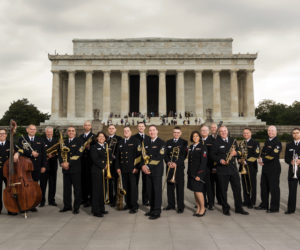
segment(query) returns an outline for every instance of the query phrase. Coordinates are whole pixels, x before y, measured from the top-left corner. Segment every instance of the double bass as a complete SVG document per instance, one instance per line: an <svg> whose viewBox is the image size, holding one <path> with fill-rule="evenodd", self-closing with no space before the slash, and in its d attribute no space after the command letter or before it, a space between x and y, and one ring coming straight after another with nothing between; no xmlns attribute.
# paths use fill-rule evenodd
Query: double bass
<svg viewBox="0 0 300 250"><path fill-rule="evenodd" d="M41 190L39 184L32 179L31 173L34 169L33 164L29 158L20 155L17 162L14 162L14 141L13 137L16 130L17 125L15 121L11 120L10 123L10 146L9 159L4 163L3 172L4 177L7 179L7 185L3 193L3 200L5 208L10 212L13 213L25 212L25 218L27 218L26 210L27 211L37 206L41 201L42 195Z"/></svg>

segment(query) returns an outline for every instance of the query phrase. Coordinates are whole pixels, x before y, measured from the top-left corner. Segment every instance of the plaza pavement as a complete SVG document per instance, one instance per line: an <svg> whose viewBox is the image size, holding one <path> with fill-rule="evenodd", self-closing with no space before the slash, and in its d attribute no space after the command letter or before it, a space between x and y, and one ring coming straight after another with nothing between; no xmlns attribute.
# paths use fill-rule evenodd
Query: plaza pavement
<svg viewBox="0 0 300 250"><path fill-rule="evenodd" d="M181 249L185 250L192 249L255 249L268 249L272 250L283 249L300 249L300 204L294 215L285 215L288 194L287 171L287 165L282 163L281 186L281 200L280 213L268 214L264 211L249 210L250 216L235 214L232 208L230 217L222 215L220 206L216 206L215 211L207 211L206 216L200 218L192 216L194 209L194 200L192 191L185 190L185 200L186 208L183 214L178 214L174 211L163 211L161 217L157 220L152 221L143 215L147 208L141 206L137 214L132 215L125 211L118 211L110 207L106 207L110 213L103 218L92 217L89 209L82 208L79 215L74 215L70 212L62 213L57 212L62 206L62 177L59 169L57 192L57 200L59 207L46 206L39 209L39 213L29 213L27 221L21 215L15 216L7 216L4 210L0 216L0 249L53 249L57 250L96 249L116 250L121 249L151 249L158 250ZM233 207L233 202L231 188L229 188L229 204ZM258 198L257 205L260 201L259 188L260 173L258 179ZM163 203L166 204L166 190Z"/></svg>

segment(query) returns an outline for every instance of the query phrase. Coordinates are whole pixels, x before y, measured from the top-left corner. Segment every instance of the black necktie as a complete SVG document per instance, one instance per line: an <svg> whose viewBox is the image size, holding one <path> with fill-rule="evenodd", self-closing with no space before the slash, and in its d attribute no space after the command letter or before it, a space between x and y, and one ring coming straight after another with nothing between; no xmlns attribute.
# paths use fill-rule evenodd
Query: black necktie
<svg viewBox="0 0 300 250"><path fill-rule="evenodd" d="M125 139L125 145L127 143L127 139Z"/></svg>

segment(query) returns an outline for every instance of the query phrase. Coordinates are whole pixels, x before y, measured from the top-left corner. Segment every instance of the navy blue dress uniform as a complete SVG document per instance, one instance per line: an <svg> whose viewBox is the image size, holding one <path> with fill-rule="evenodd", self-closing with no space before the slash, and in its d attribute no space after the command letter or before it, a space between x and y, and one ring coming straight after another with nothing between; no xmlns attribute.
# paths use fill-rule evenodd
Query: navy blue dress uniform
<svg viewBox="0 0 300 250"><path fill-rule="evenodd" d="M271 140L267 139L262 149L261 156L263 162L261 178L261 204L255 209L263 209L269 212L278 212L280 203L280 189L279 185L281 169L281 165L279 159L280 153L282 149L281 141L276 137ZM271 201L269 205L269 194L271 194Z"/></svg>
<svg viewBox="0 0 300 250"><path fill-rule="evenodd" d="M104 174L105 176L103 177L103 171L107 165L107 150L106 152L107 143L102 144L96 143L95 144L91 146L90 153L90 154L92 161L91 175L92 177L92 212L94 216L101 217L106 213L105 209L104 194L105 190L103 190L103 186L104 184L106 188L106 178L104 181L105 183L103 183L103 178L105 178L106 174ZM109 152L109 163L112 164L112 155L110 149Z"/></svg>
<svg viewBox="0 0 300 250"><path fill-rule="evenodd" d="M45 204L46 197L45 196L47 184L48 182L48 201L49 205L56 205L55 199L56 189L57 176L58 162L58 157L59 156L55 155L54 156L48 159L47 160L47 168L46 172L41 174L40 183L41 188L42 192L42 198L41 205ZM58 143L58 142L57 138L54 138L54 137L50 139L45 136L46 137L42 137L43 142L45 147L45 151L54 145Z"/></svg>
<svg viewBox="0 0 300 250"><path fill-rule="evenodd" d="M126 204L125 208L131 209L131 213L135 213L138 208L138 204L137 202L138 196L137 179L136 181L137 175L132 173L134 168L138 168L141 161L141 148L140 141L132 136L128 139L122 139L119 143L116 152L116 165L115 163L116 168L121 170L123 184L125 191L126 189L126 194L125 198Z"/></svg>
<svg viewBox="0 0 300 250"><path fill-rule="evenodd" d="M257 177L258 165L257 160L259 156L260 149L259 144L258 142L251 138L246 142L247 150L247 157L246 162L245 169L247 173L243 175L241 175L243 191L243 196L244 200L243 205L247 206L249 208L253 208L254 205L255 207L257 190L256 188L257 186ZM240 172L242 167L240 163Z"/></svg>
<svg viewBox="0 0 300 250"><path fill-rule="evenodd" d="M6 186L7 183L6 179L3 175L3 168L5 161L9 158L10 148L10 143L7 139L5 142L0 142L0 213L1 213L3 206L2 200L3 186L3 182L4 182Z"/></svg>
<svg viewBox="0 0 300 250"><path fill-rule="evenodd" d="M205 145L203 143L199 142L198 144L191 144L188 150L188 168L187 172L188 178L187 188L194 192L201 192L203 193L205 189L205 185L204 183L205 177L207 174L207 149ZM200 177L200 181L196 181L195 179L196 177Z"/></svg>
<svg viewBox="0 0 300 250"><path fill-rule="evenodd" d="M185 206L184 205L184 172L185 166L184 162L187 156L187 141L183 139L179 138L180 139L171 139L167 141L165 149L165 161L167 165L170 161L176 163L175 183L168 182L173 176L174 172L174 168L170 168L169 173L167 180L167 191L168 205L166 209L175 209L175 189L176 187L177 208L179 212L183 212ZM180 148L179 149L179 153L177 156L173 155L174 151L172 150L176 147ZM167 167L166 170L167 172Z"/></svg>
<svg viewBox="0 0 300 250"><path fill-rule="evenodd" d="M230 215L230 207L227 201L227 193L229 182L230 182L233 193L235 206L235 213L248 214L248 212L245 212L242 207L241 188L240 178L238 170L236 163L236 156L230 160L228 165L223 165L219 162L222 160L226 160L228 154L234 142L235 145L235 149L238 153L238 146L234 139L230 137L227 138L227 141L218 136L211 149L211 155L212 159L216 162L218 181L220 186L221 202L222 204L223 214Z"/></svg>
<svg viewBox="0 0 300 250"><path fill-rule="evenodd" d="M143 205L149 205L149 199L147 189L147 185L146 180L147 182L147 178L145 173L141 171L140 170L137 174L137 185L139 188L140 172L142 172L142 201ZM144 142L144 139L150 139L149 135L138 133L133 136L135 137L142 143L143 140Z"/></svg>
<svg viewBox="0 0 300 250"><path fill-rule="evenodd" d="M73 187L74 197L73 212L78 213L80 207L81 201L81 162L80 158L82 154L82 148L83 142L80 138L76 137L71 140L69 138L64 140L64 145L70 149L67 156L67 161L69 164L69 170L62 169L63 177L63 199L64 207L61 212L72 210L72 185ZM63 161L61 153L61 148L58 151L58 158L61 165Z"/></svg>
<svg viewBox="0 0 300 250"><path fill-rule="evenodd" d="M112 158L111 173L113 178L109 180L109 196L110 204L113 208L115 206L117 195L117 183L118 175L116 171L115 164L115 158L116 151L118 144L122 138L123 137L121 137L117 135L115 135L107 137L107 142L110 147L111 155L112 153Z"/></svg>
<svg viewBox="0 0 300 250"><path fill-rule="evenodd" d="M220 191L218 181L216 168L216 164L212 158L211 155L211 148L214 142L215 142L215 138L211 135L209 135L206 139L202 138L201 140L205 145L207 149L207 156L208 154L207 161L207 170L206 175L204 180L205 182L206 205L208 205L209 209L213 209L213 208L215 204L215 197L216 197L219 204L221 204Z"/></svg>
<svg viewBox="0 0 300 250"><path fill-rule="evenodd" d="M285 162L289 165L288 176L289 193L288 200L288 205L287 209L286 214L290 214L295 212L296 208L297 188L298 184L300 184L300 171L296 171L298 172L296 174L297 178L292 178L294 177L294 173L293 166L291 163L294 157L294 153L300 160L300 142L292 141L294 142L291 142L286 145L285 156ZM299 170L299 165L298 168Z"/></svg>
<svg viewBox="0 0 300 250"><path fill-rule="evenodd" d="M91 197L92 191L91 192L92 187L91 180L91 173L92 161L90 155L90 148L86 147L82 154L81 159L81 176L82 198L82 202L85 206L89 206L89 205L91 201ZM87 135L82 133L79 137L83 143L87 142L87 140L93 140L90 142L90 146L94 144L95 143L94 139L96 135L91 132L90 131Z"/></svg>
<svg viewBox="0 0 300 250"><path fill-rule="evenodd" d="M26 135L24 137L25 139L30 145L33 149L35 151L39 154L38 157L33 157L32 152L33 151L29 148L24 147L24 142L22 137L20 138L18 144L15 146L18 148L18 152L23 156L30 158L32 162L34 167L34 171L31 172L33 180L35 181L39 181L40 180L41 172L41 168L43 167L47 168L47 161L45 147L44 143L42 138L35 136L33 138L29 138L29 137L30 136Z"/></svg>
<svg viewBox="0 0 300 250"><path fill-rule="evenodd" d="M160 217L162 201L162 179L164 167L164 161L163 163L165 152L165 142L158 137L153 141L149 138L144 139L144 145L146 153L150 158L148 165L147 165L151 173L148 175L146 175L146 179L148 195L150 203L150 211L146 215L151 219L155 219ZM145 162L142 156L142 161L141 166L145 165Z"/></svg>

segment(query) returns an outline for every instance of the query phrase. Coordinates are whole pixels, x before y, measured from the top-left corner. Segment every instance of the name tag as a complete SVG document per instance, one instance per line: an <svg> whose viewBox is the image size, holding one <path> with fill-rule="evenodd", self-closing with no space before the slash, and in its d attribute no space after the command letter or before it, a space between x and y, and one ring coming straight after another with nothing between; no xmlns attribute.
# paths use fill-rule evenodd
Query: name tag
<svg viewBox="0 0 300 250"><path fill-rule="evenodd" d="M76 147L75 143L74 145L71 145L71 147Z"/></svg>
<svg viewBox="0 0 300 250"><path fill-rule="evenodd" d="M157 146L152 146L152 148L157 148Z"/></svg>
<svg viewBox="0 0 300 250"><path fill-rule="evenodd" d="M172 146L168 146L168 148L172 148Z"/></svg>
<svg viewBox="0 0 300 250"><path fill-rule="evenodd" d="M221 145L220 148L225 148L225 146L223 145Z"/></svg>
<svg viewBox="0 0 300 250"><path fill-rule="evenodd" d="M37 142L37 144L42 144L39 142Z"/></svg>
<svg viewBox="0 0 300 250"><path fill-rule="evenodd" d="M135 144L128 144L128 146L133 146Z"/></svg>
<svg viewBox="0 0 300 250"><path fill-rule="evenodd" d="M102 150L102 148L97 148L97 150Z"/></svg>
<svg viewBox="0 0 300 250"><path fill-rule="evenodd" d="M196 148L197 149L194 149L198 151L202 149L200 148Z"/></svg>
<svg viewBox="0 0 300 250"><path fill-rule="evenodd" d="M118 146L121 148L124 146L122 145Z"/></svg>
<svg viewBox="0 0 300 250"><path fill-rule="evenodd" d="M147 147L149 146L145 146L145 149L149 148Z"/></svg>
<svg viewBox="0 0 300 250"><path fill-rule="evenodd" d="M294 151L294 149L289 149L289 151Z"/></svg>

